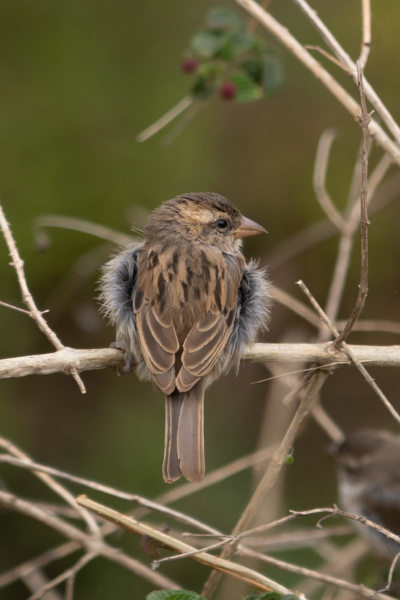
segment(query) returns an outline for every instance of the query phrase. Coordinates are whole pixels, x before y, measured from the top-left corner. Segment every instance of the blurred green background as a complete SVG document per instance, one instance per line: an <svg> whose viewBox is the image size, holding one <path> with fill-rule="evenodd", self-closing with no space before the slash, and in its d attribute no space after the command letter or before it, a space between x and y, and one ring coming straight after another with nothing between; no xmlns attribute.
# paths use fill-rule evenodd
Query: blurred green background
<svg viewBox="0 0 400 600"><path fill-rule="evenodd" d="M34 244L34 220L45 214L79 217L129 233L131 224L143 226L147 212L164 200L182 192L206 190L222 192L248 216L265 225L270 235L246 242L246 255L260 257L275 284L303 300L294 283L302 278L323 304L336 257L336 236L280 265L280 247L289 237L324 217L312 191L312 170L318 138L326 127L337 129L327 183L338 206L344 206L360 141L359 126L303 67L271 38L285 71L285 81L274 97L241 106L214 97L171 145L164 145L164 131L142 145L134 141L137 134L187 95L191 78L181 73L180 64L192 33L202 26L212 2L144 2L73 0L68 2L5 0L0 6L0 197L23 257L30 288L40 308L49 308L48 320L66 345L85 348L108 346L114 334L98 315L95 297L99 268L114 247L84 233L58 229L48 230L53 244L41 253ZM149 384L138 384L134 375L118 379L111 370L83 374L88 393L83 397L72 379L61 375L1 381L0 434L13 440L39 461L153 498L167 488L161 477L164 408L161 395ZM232 375L215 384L206 396L206 451L208 472L256 448L265 411L282 410L278 395L271 394L271 383L249 384L269 375L261 365L243 365L238 380ZM363 317L399 320L399 206L394 202L373 217L370 232L370 293ZM282 515L288 510L332 504L336 496L333 464L324 452L328 440L313 422L309 422L296 445L294 464L288 468ZM366 74L396 118L398 114L399 1L373 2L373 46ZM370 424L393 428L395 424L358 374L347 367L330 378L323 391L323 405L345 431ZM178 507L228 532L233 527L253 488L253 475L247 472L178 503ZM0 573L62 541L58 535L16 514L0 513ZM74 598L143 598L153 587L115 565L96 560L79 574ZM0 306L2 358L52 351L51 346L29 318ZM360 49L360 2L355 0L314 0L313 5L354 58ZM311 340L315 330L276 303L268 341ZM289 0L274 0L270 10L305 43L321 44L316 34ZM54 499L29 474L2 466L2 487L24 496ZM185 586L200 591L207 570L182 560L161 570ZM20 305L20 295L4 242L0 242L1 300ZM346 318L356 297L359 269L357 242L340 317ZM398 376L394 369L372 370L372 374L397 407ZM353 343L390 344L400 341L394 334L352 334ZM123 545L148 564L151 560L140 552L137 540L114 536L110 542ZM1 598L17 600L28 597L23 584L17 584L2 591ZM357 90L335 66L328 66L356 98ZM293 584L292 576L264 569L283 583ZM62 564L51 565L47 575L56 576ZM128 510L130 506L102 497L111 504ZM381 152L375 147L371 161L375 164Z"/></svg>

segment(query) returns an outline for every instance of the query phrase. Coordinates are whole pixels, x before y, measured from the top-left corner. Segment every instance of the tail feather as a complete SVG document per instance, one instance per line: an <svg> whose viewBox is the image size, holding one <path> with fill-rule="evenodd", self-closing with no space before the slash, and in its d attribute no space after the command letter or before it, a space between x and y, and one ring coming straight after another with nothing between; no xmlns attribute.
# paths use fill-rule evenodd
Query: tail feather
<svg viewBox="0 0 400 600"><path fill-rule="evenodd" d="M191 481L199 482L204 477L205 471L204 446L204 420L203 416L204 394L203 386L198 384L189 391L184 393L176 391L166 398L166 414L165 445L163 468L163 475L166 482L176 481L182 475Z"/></svg>

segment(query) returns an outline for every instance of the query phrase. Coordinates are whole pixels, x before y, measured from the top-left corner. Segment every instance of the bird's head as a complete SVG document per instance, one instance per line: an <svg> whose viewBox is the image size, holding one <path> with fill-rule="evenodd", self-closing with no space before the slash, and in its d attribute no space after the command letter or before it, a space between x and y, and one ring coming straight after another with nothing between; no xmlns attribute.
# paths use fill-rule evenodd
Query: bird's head
<svg viewBox="0 0 400 600"><path fill-rule="evenodd" d="M240 250L242 238L255 235L266 231L262 226L242 215L236 207L226 198L220 194L207 192L185 194L164 202L151 213L145 231L146 240L157 240L161 243L200 242L220 248L224 252L236 252Z"/></svg>

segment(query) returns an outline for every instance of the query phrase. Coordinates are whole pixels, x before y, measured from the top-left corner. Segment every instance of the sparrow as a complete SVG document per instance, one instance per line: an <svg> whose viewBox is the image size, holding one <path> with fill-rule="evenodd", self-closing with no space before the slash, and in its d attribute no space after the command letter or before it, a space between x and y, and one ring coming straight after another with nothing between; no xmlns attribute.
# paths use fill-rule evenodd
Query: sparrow
<svg viewBox="0 0 400 600"><path fill-rule="evenodd" d="M365 429L352 433L342 443L331 449L337 461L339 497L341 506L347 511L358 515L362 515L400 536L400 436L384 430ZM367 542L373 554L386 558L393 558L400 550L400 545L377 531L355 521L357 529Z"/></svg>
<svg viewBox="0 0 400 600"><path fill-rule="evenodd" d="M139 380L152 380L165 395L165 440L163 466L163 478L168 484L183 476L198 483L205 475L203 407L205 389L233 366L237 367L246 345L254 342L258 331L267 327L270 305L270 287L266 273L252 260L247 265L241 250L242 238L266 232L262 226L243 216L228 199L217 193L202 192L184 194L164 202L150 214L144 232L144 240L118 254L104 266L100 285L102 310L116 329L116 346L123 350L128 368L134 362Z"/></svg>

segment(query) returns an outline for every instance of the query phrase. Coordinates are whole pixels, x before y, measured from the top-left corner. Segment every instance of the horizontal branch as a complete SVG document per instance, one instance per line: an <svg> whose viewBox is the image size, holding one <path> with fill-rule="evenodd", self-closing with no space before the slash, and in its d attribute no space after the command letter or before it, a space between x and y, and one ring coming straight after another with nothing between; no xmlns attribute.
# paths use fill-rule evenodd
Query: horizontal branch
<svg viewBox="0 0 400 600"><path fill-rule="evenodd" d="M72 366L79 372L95 370L111 367L121 367L125 364L121 351L113 348L83 349L64 348L51 353L9 358L0 360L0 378L7 378L22 377L30 375L46 375L56 373L69 373ZM350 364L349 359L345 353L334 349L333 344L328 342L319 344L303 343L259 343L246 348L243 359L258 362L294 362L301 361L309 363L327 364L331 366L338 364ZM350 345L349 347L354 355L360 362L373 366L385 366L396 367L400 366L400 345L382 346Z"/></svg>

